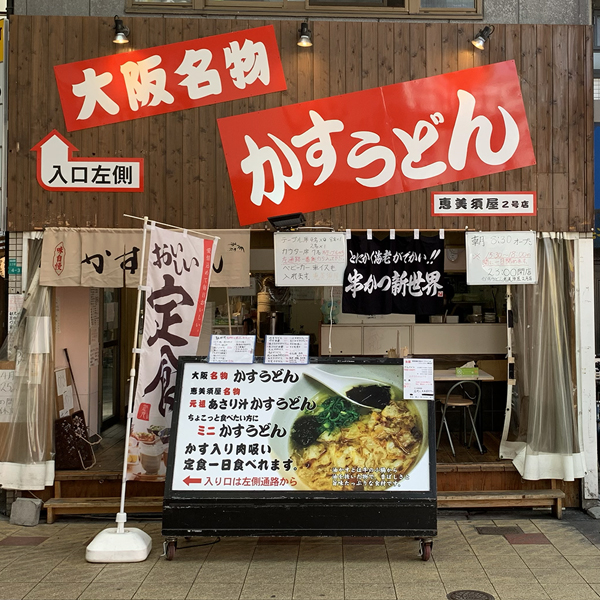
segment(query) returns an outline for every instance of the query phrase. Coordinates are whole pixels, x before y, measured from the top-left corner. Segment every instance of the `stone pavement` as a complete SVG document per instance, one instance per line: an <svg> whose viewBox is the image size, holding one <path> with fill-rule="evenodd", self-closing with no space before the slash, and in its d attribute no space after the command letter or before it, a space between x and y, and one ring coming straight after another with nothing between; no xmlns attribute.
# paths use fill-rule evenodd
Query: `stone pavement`
<svg viewBox="0 0 600 600"><path fill-rule="evenodd" d="M449 592L472 589L490 594L497 600L583 600L600 598L600 522L570 508L561 522L542 511L525 511L474 513L441 511L431 560L423 563L418 556L418 542L411 538L225 538L213 545L196 546L213 540L199 537L186 542L182 540L172 563L161 557L163 551L160 521L129 522L153 535L154 545L150 557L143 563L103 565L85 563L85 546L101 528L115 526L107 520L62 517L54 524L27 528L12 526L5 517L0 517L0 599L69 599L96 600L112 599L267 600L444 600Z"/></svg>

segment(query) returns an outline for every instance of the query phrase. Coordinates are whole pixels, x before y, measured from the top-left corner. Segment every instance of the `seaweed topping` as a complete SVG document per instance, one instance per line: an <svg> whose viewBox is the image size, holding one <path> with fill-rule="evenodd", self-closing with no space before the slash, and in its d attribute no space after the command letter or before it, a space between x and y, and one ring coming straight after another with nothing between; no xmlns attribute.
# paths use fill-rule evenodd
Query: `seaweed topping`
<svg viewBox="0 0 600 600"><path fill-rule="evenodd" d="M304 448L316 442L322 431L321 424L315 416L309 416L301 416L295 421L291 431L291 439L294 444L299 447Z"/></svg>
<svg viewBox="0 0 600 600"><path fill-rule="evenodd" d="M390 386L380 385L360 385L352 388L346 392L347 397L361 404L369 406L376 409L384 409L389 403L391 399L391 390Z"/></svg>

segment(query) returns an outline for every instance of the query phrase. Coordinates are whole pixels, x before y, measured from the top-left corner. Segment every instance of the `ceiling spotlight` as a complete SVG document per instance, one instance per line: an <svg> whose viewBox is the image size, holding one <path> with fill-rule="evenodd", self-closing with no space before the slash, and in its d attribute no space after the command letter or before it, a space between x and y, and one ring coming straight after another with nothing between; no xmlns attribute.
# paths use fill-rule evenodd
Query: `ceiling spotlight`
<svg viewBox="0 0 600 600"><path fill-rule="evenodd" d="M486 26L479 31L475 37L471 42L474 46L480 50L484 50L485 43L490 37L494 31L494 26Z"/></svg>
<svg viewBox="0 0 600 600"><path fill-rule="evenodd" d="M124 26L123 21L116 14L114 19L115 23L115 36L112 43L119 44L125 44L129 43L128 37L130 33L129 27Z"/></svg>
<svg viewBox="0 0 600 600"><path fill-rule="evenodd" d="M311 31L308 27L308 22L306 21L301 24L301 28L299 31L299 38L297 44L300 47L310 47L313 45L311 37Z"/></svg>

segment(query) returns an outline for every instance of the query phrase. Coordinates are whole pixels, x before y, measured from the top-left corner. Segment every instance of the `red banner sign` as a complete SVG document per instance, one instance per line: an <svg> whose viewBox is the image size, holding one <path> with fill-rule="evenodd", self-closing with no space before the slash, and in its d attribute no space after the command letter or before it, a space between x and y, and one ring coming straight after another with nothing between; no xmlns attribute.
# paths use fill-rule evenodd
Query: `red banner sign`
<svg viewBox="0 0 600 600"><path fill-rule="evenodd" d="M259 95L287 89L273 27L265 26L251 29L66 64L54 68L67 130L72 131Z"/></svg>
<svg viewBox="0 0 600 600"><path fill-rule="evenodd" d="M528 166L536 164L514 60L319 100L220 119L218 123L241 226L264 221L269 217L297 212L309 212Z"/></svg>

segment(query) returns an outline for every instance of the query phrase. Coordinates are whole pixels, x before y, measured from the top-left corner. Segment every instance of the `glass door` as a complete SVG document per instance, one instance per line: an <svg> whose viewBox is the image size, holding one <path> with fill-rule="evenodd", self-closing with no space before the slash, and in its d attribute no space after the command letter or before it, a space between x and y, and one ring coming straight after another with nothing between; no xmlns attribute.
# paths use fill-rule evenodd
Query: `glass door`
<svg viewBox="0 0 600 600"><path fill-rule="evenodd" d="M102 312L102 356L101 387L100 391L101 395L101 421L103 430L119 422L120 390L120 289L106 287L103 291Z"/></svg>

